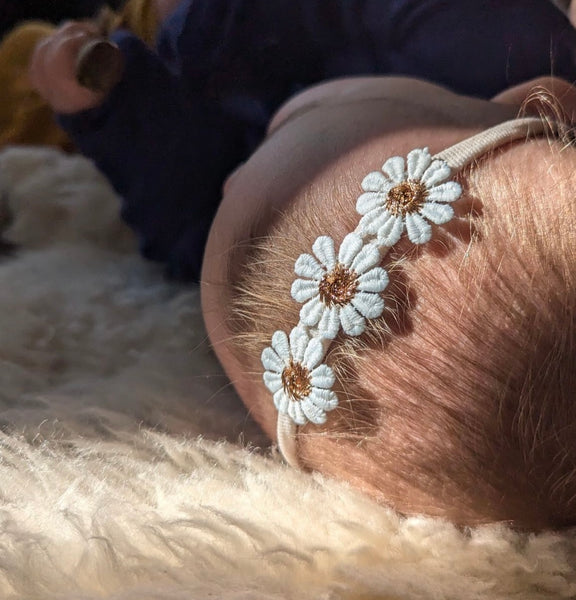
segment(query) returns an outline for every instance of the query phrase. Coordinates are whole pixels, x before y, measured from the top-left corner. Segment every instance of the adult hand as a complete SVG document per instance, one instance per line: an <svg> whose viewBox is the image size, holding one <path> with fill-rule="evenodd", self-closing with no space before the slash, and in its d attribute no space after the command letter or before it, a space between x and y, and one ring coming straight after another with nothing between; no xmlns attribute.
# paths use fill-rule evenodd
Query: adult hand
<svg viewBox="0 0 576 600"><path fill-rule="evenodd" d="M101 33L95 24L87 22L68 22L57 29L55 33L38 43L33 54L29 70L29 76L31 84L50 105L55 112L69 114L93 108L101 104L106 96L104 92L93 91L81 85L77 79L77 71L79 56L85 44L101 37Z"/></svg>

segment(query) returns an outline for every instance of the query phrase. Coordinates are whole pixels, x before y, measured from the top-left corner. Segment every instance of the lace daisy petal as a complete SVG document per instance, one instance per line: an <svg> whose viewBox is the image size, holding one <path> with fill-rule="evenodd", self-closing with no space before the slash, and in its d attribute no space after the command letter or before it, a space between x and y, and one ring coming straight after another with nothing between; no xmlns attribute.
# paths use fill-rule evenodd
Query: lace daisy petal
<svg viewBox="0 0 576 600"><path fill-rule="evenodd" d="M319 425L326 423L326 414L324 410L311 402L309 396L300 402L301 408L305 416L308 420L314 424Z"/></svg>
<svg viewBox="0 0 576 600"><path fill-rule="evenodd" d="M420 210L420 214L429 220L438 225L446 223L452 219L454 215L454 210L450 205L431 202L423 205Z"/></svg>
<svg viewBox="0 0 576 600"><path fill-rule="evenodd" d="M265 369L276 372L281 372L284 367L284 362L272 348L268 347L263 350L261 357L261 361Z"/></svg>
<svg viewBox="0 0 576 600"><path fill-rule="evenodd" d="M315 368L320 364L323 359L325 354L323 342L320 338L313 337L306 346L303 357L301 361L310 371Z"/></svg>
<svg viewBox="0 0 576 600"><path fill-rule="evenodd" d="M384 309L384 300L377 294L362 292L358 292L352 301L352 305L367 319L373 319L379 317L382 313Z"/></svg>
<svg viewBox="0 0 576 600"><path fill-rule="evenodd" d="M302 254L296 261L294 269L295 272L298 276L312 279L321 278L323 273L322 267L314 257L308 254Z"/></svg>
<svg viewBox="0 0 576 600"><path fill-rule="evenodd" d="M332 238L328 236L320 236L314 241L313 248L314 253L322 265L329 270L332 270L336 264L336 256L334 246L334 242Z"/></svg>
<svg viewBox="0 0 576 600"><path fill-rule="evenodd" d="M379 263L381 259L380 253L377 246L374 244L365 244L361 249L350 265L351 269L358 273L364 273Z"/></svg>
<svg viewBox="0 0 576 600"><path fill-rule="evenodd" d="M309 396L310 401L319 407L326 411L330 411L337 407L338 403L338 399L336 394L332 391L327 389L321 389L315 388Z"/></svg>
<svg viewBox="0 0 576 600"><path fill-rule="evenodd" d="M291 287L291 294L292 298L298 302L302 303L307 301L318 293L318 283L317 281L301 279L296 279L293 283Z"/></svg>
<svg viewBox="0 0 576 600"><path fill-rule="evenodd" d="M318 295L317 295L304 304L300 311L300 319L303 324L312 327L318 324L323 314L325 307Z"/></svg>
<svg viewBox="0 0 576 600"><path fill-rule="evenodd" d="M307 421L306 417L303 412L301 405L301 402L289 402L288 407L288 414L297 425L305 425Z"/></svg>
<svg viewBox="0 0 576 600"><path fill-rule="evenodd" d="M365 331L365 318L355 309L353 305L343 306L340 312L340 319L343 330L348 335L353 336L357 336ZM356 298L354 298L351 303L355 304Z"/></svg>
<svg viewBox="0 0 576 600"><path fill-rule="evenodd" d="M338 257L338 263L345 265L350 265L355 258L362 249L364 245L362 238L358 234L352 233L346 236L343 241L339 250ZM355 271L353 264L352 267Z"/></svg>
<svg viewBox="0 0 576 600"><path fill-rule="evenodd" d="M361 184L362 189L367 192L387 192L387 187L389 186L389 182L386 178L381 171L374 171L366 175L363 180Z"/></svg>
<svg viewBox="0 0 576 600"><path fill-rule="evenodd" d="M387 287L389 280L386 270L380 267L376 267L359 276L357 290L363 292L380 293Z"/></svg>
<svg viewBox="0 0 576 600"><path fill-rule="evenodd" d="M339 306L333 306L329 308L325 307L317 327L321 336L327 339L334 339L338 333L340 326L340 320L339 316L340 308Z"/></svg>
<svg viewBox="0 0 576 600"><path fill-rule="evenodd" d="M304 328L296 326L298 327L293 328L289 337L291 358L296 361L302 364L307 347L310 342L310 339L307 332Z"/></svg>
<svg viewBox="0 0 576 600"><path fill-rule="evenodd" d="M411 151L407 156L407 170L408 178L412 180L420 180L425 171L430 165L432 161L428 148L421 149L416 149Z"/></svg>
<svg viewBox="0 0 576 600"><path fill-rule="evenodd" d="M321 364L312 370L310 376L310 380L313 387L314 388L321 388L325 390L329 390L333 386L335 382L335 377L333 371L329 366L325 364ZM314 392L314 389L312 389L311 396Z"/></svg>
<svg viewBox="0 0 576 600"><path fill-rule="evenodd" d="M422 244L428 242L431 238L432 232L430 224L418 213L406 214L405 219L406 231L411 242L415 244Z"/></svg>
<svg viewBox="0 0 576 600"><path fill-rule="evenodd" d="M383 223L377 231L378 242L381 246L390 247L397 243L401 237L405 227L404 221L401 216L388 215L388 219Z"/></svg>
<svg viewBox="0 0 576 600"><path fill-rule="evenodd" d="M356 203L356 210L359 214L364 215L384 205L386 200L387 193L373 192L366 192L359 196Z"/></svg>
<svg viewBox="0 0 576 600"><path fill-rule="evenodd" d="M375 235L381 227L383 227L393 215L392 215L384 208L377 208L363 216L360 220L356 230L357 233L362 236Z"/></svg>
<svg viewBox="0 0 576 600"><path fill-rule="evenodd" d="M280 413L284 414L288 413L289 406L290 404L290 400L288 396L283 389L279 389L273 396L273 401L276 408Z"/></svg>
<svg viewBox="0 0 576 600"><path fill-rule="evenodd" d="M453 202L461 196L462 190L460 184L454 181L451 181L442 183L433 187L428 190L428 196L427 200L435 202Z"/></svg>
<svg viewBox="0 0 576 600"><path fill-rule="evenodd" d="M277 330L274 334L273 333L271 346L280 358L285 360L289 359L290 355L290 349L288 337L285 332Z"/></svg>
<svg viewBox="0 0 576 600"><path fill-rule="evenodd" d="M393 184L399 183L404 180L405 174L405 161L403 157L399 156L389 158L382 167L382 171L392 180Z"/></svg>
<svg viewBox="0 0 576 600"><path fill-rule="evenodd" d="M421 178L421 182L425 184L427 188L431 188L447 180L451 174L451 170L447 163L438 159L432 162Z"/></svg>
<svg viewBox="0 0 576 600"><path fill-rule="evenodd" d="M279 372L273 372L267 369L263 375L264 382L269 391L274 394L282 388L282 380L281 376Z"/></svg>

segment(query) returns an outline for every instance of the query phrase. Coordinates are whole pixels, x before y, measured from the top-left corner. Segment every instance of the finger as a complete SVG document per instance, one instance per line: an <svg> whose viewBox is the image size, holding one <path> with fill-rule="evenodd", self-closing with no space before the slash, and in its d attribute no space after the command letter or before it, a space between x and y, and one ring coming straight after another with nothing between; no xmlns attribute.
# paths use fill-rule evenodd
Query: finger
<svg viewBox="0 0 576 600"><path fill-rule="evenodd" d="M53 34L40 41L35 48L30 62L28 77L34 89L41 90L45 87L46 81L53 71L62 76L67 71L72 74L74 68L73 64L75 56L79 53L81 47L90 40L98 37L98 29L91 24L75 22L69 22L62 26Z"/></svg>
<svg viewBox="0 0 576 600"><path fill-rule="evenodd" d="M43 79L42 74L45 54L47 47L50 42L50 37L47 37L36 44L30 60L28 71L28 79L33 89L38 90L42 88Z"/></svg>
<svg viewBox="0 0 576 600"><path fill-rule="evenodd" d="M95 93L80 86L76 79L77 59L82 47L92 40L97 39L91 31L74 26L68 27L62 31L41 42L36 49L30 69L29 77L32 85L40 93L56 112L69 113L90 108L100 103L103 97L101 93Z"/></svg>
<svg viewBox="0 0 576 600"><path fill-rule="evenodd" d="M65 33L52 41L54 42L47 47L44 57L46 62L50 62L53 66L55 76L68 81L75 79L78 57L84 47L95 39L99 37L93 33L75 29Z"/></svg>
<svg viewBox="0 0 576 600"><path fill-rule="evenodd" d="M66 35L81 32L91 35L97 36L101 34L101 32L97 24L91 21L66 21L61 25L60 25L55 33L56 36L61 35Z"/></svg>

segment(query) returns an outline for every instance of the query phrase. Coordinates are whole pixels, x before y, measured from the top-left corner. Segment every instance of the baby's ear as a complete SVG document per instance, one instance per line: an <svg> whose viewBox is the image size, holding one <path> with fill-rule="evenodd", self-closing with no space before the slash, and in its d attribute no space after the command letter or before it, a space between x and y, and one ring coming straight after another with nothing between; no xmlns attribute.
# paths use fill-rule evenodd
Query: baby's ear
<svg viewBox="0 0 576 600"><path fill-rule="evenodd" d="M504 104L515 104L522 108L525 113L540 116L544 114L557 119L560 115L563 121L572 124L576 123L576 87L564 80L556 77L549 76L547 77L540 77L509 88L495 96L492 101Z"/></svg>

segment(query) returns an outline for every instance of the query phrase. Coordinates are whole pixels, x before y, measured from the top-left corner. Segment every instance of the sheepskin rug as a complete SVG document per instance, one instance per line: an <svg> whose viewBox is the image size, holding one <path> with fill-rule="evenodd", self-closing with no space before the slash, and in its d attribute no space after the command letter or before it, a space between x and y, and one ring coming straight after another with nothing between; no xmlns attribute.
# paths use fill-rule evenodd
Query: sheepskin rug
<svg viewBox="0 0 576 600"><path fill-rule="evenodd" d="M282 599L347 600L576 598L576 537L572 534L519 535L499 525L463 532L442 521L422 518L403 518L340 483L287 468L248 416L213 358L202 325L197 288L166 283L159 268L140 259L130 233L118 222L118 198L88 161L44 149L14 148L0 154L3 239L15 246L0 259L0 600L133 600Z"/></svg>

